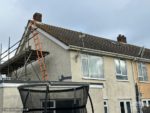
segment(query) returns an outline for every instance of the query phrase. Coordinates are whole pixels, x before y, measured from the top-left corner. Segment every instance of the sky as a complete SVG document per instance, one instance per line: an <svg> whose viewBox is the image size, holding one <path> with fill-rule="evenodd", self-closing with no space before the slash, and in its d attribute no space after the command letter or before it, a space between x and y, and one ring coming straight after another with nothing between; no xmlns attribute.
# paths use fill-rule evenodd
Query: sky
<svg viewBox="0 0 150 113"><path fill-rule="evenodd" d="M48 24L66 28L94 35L101 37L116 40L118 34L126 35L127 39L127 43L145 47L150 48L149 40L150 40L150 0L31 0L1 0L0 7L0 42L3 46L3 52L8 46L8 40L10 36L11 42L10 40L11 45L21 39L23 33L28 20L33 18L32 17L35 12L42 13L43 18L42 22Z"/></svg>

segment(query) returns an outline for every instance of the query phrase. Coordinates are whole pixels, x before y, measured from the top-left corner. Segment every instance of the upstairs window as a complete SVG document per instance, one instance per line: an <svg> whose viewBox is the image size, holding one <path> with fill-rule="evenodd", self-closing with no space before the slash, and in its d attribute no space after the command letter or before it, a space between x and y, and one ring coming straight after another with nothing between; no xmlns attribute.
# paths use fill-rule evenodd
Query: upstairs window
<svg viewBox="0 0 150 113"><path fill-rule="evenodd" d="M140 62L139 64L138 62L138 73L139 71L138 75L139 81L148 81L147 70L146 65L144 63Z"/></svg>
<svg viewBox="0 0 150 113"><path fill-rule="evenodd" d="M103 58L102 57L87 55L82 55L81 60L82 64L82 68L83 76L86 78L92 78L99 79L104 78L103 65Z"/></svg>
<svg viewBox="0 0 150 113"><path fill-rule="evenodd" d="M124 60L119 59L115 59L116 71L116 78L120 80L128 80L127 72L127 68L126 63Z"/></svg>

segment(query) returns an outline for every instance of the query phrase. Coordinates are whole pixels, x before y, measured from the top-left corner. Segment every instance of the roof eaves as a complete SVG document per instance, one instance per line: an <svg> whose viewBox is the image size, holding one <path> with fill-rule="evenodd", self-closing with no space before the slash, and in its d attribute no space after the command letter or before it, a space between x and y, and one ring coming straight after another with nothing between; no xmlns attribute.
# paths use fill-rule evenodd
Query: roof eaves
<svg viewBox="0 0 150 113"><path fill-rule="evenodd" d="M100 50L93 49L82 47L71 45L69 45L70 50L69 48L69 50L81 51L82 52L94 54L108 56L117 58L121 58L135 61L139 61L146 62L150 63L150 59L138 57L128 55L122 54L111 52L104 51Z"/></svg>

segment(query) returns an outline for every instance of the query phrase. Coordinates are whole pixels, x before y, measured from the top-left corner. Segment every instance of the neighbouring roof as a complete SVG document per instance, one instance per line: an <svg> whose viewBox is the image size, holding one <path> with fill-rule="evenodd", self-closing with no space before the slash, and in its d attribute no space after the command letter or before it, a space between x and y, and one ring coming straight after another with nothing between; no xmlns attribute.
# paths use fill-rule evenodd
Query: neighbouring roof
<svg viewBox="0 0 150 113"><path fill-rule="evenodd" d="M54 26L41 23L37 23L36 26L46 32L54 37L65 44L69 46L70 45L81 47L83 47L82 39L84 43L84 47L87 48L98 50L100 50L110 52L117 53L121 54L128 55L136 57L140 57L139 54L140 50L141 52L141 47L129 44L123 43L119 43L119 42L108 39L103 38L91 35L85 33L85 37L83 37L83 39L78 36L82 34L83 33L75 31L59 27ZM150 59L150 49L145 48L144 52L143 57L144 58Z"/></svg>

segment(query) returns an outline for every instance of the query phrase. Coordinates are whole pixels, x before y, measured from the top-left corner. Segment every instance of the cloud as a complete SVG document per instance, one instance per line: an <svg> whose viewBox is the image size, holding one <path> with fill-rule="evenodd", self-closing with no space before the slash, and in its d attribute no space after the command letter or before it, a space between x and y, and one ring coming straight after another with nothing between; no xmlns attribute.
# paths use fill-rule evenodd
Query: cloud
<svg viewBox="0 0 150 113"><path fill-rule="evenodd" d="M21 37L28 19L31 19L34 12L41 12L43 15L43 22L50 24L67 28L99 36L116 40L117 35L121 33L122 34L126 35L128 43L136 44L136 45L148 47L150 48L149 42L149 36L150 22L149 24L150 16L150 1L146 0L141 1L137 0L46 0L42 1L32 0L33 1L25 0L6 0L1 2L0 13L0 31L2 32L0 35L0 42L4 42L4 45L7 45L7 41L9 36L11 36L12 40L19 40Z"/></svg>

